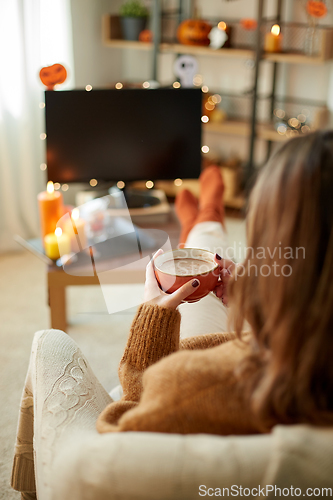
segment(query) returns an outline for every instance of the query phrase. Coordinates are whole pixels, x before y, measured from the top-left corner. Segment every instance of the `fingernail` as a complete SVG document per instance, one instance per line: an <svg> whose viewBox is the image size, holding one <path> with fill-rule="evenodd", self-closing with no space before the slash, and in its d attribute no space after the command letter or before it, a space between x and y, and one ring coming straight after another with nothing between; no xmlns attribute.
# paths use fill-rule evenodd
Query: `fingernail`
<svg viewBox="0 0 333 500"><path fill-rule="evenodd" d="M195 280L192 282L192 286L195 287L199 286L199 280L195 279L197 280Z"/></svg>
<svg viewBox="0 0 333 500"><path fill-rule="evenodd" d="M218 260L222 260L222 258L217 252L215 255Z"/></svg>

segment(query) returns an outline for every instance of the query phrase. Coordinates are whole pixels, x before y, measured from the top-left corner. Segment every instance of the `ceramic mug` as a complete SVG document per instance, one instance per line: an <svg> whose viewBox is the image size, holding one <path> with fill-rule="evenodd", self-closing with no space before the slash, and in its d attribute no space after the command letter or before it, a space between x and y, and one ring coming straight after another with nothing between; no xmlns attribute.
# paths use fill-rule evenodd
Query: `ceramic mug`
<svg viewBox="0 0 333 500"><path fill-rule="evenodd" d="M154 259L154 267L155 275L161 289L167 293L172 293L189 281L195 278L199 280L200 286L190 295L183 302L196 302L205 296L216 287L219 277L218 265L215 260L212 252L206 250L195 248L185 248L174 250L161 254Z"/></svg>

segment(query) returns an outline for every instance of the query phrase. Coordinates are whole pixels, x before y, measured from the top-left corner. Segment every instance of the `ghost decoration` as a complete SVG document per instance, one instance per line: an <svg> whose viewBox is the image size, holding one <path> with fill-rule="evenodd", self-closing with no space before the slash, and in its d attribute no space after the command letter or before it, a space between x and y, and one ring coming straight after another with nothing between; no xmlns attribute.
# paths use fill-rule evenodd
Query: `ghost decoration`
<svg viewBox="0 0 333 500"><path fill-rule="evenodd" d="M225 30L221 29L216 26L212 28L208 36L210 40L210 47L213 49L217 49L222 48L226 41L228 40L228 36Z"/></svg>
<svg viewBox="0 0 333 500"><path fill-rule="evenodd" d="M197 61L194 57L187 55L180 55L176 60L174 64L174 71L176 76L179 77L182 88L188 88L193 86L193 79L195 75L198 71L198 65Z"/></svg>

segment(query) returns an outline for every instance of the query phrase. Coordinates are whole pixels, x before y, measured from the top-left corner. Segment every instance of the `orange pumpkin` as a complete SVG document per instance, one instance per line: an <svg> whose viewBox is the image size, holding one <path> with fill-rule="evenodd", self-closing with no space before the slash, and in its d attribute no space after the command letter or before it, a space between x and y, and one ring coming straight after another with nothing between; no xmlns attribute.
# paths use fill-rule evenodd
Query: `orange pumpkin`
<svg viewBox="0 0 333 500"><path fill-rule="evenodd" d="M47 67L43 67L40 71L39 75L42 82L47 88L49 90L53 90L55 85L63 83L67 77L67 72L64 66L60 64L56 64Z"/></svg>
<svg viewBox="0 0 333 500"><path fill-rule="evenodd" d="M327 13L327 8L326 4L322 1L320 1L310 0L309 2L308 0L306 7L307 11L312 17L319 18L324 17Z"/></svg>
<svg viewBox="0 0 333 500"><path fill-rule="evenodd" d="M240 23L243 29L248 30L256 30L257 28L257 22L255 19L251 18L243 18L245 19L241 19Z"/></svg>
<svg viewBox="0 0 333 500"><path fill-rule="evenodd" d="M147 29L141 31L139 35L139 41L144 42L152 42L153 37L152 35L152 31Z"/></svg>
<svg viewBox="0 0 333 500"><path fill-rule="evenodd" d="M177 38L181 44L189 45L208 46L210 42L208 35L211 29L211 25L205 21L198 19L189 19L184 21L178 26L177 33Z"/></svg>

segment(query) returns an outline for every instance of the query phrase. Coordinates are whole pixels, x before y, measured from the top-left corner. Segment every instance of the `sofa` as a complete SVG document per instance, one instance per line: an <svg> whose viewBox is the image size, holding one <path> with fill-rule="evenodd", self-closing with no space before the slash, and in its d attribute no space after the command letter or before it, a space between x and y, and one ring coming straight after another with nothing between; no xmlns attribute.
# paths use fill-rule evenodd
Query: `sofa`
<svg viewBox="0 0 333 500"><path fill-rule="evenodd" d="M45 330L35 334L28 372L21 403L11 486L22 492L23 499L56 500L163 500L190 500L201 497L228 496L268 497L283 496L311 496L328 497L333 495L333 428L317 428L305 425L275 426L270 434L244 436L186 435L130 432L122 433L98 434L95 428L97 416L112 399L94 375L87 360L73 340L66 334L58 330Z"/></svg>

